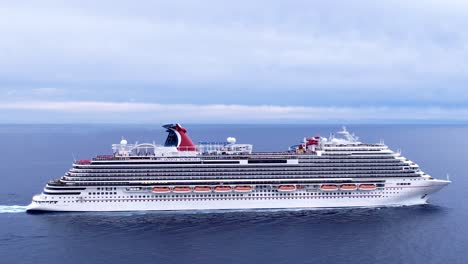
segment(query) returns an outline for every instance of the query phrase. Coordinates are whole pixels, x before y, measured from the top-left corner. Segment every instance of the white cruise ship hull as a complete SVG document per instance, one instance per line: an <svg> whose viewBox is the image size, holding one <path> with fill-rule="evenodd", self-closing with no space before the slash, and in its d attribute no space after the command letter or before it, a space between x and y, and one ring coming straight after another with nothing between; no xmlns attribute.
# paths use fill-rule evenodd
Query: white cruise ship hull
<svg viewBox="0 0 468 264"><path fill-rule="evenodd" d="M134 193L132 198L122 190L118 190L114 196L94 197L83 195L73 197L67 196L55 197L53 201L43 199L44 195L38 195L33 198L33 202L27 208L28 212L39 211L152 211L203 210L227 210L250 209L287 209L302 208L306 209L319 208L373 207L402 206L407 206L425 204L431 195L450 183L451 181L430 179L422 179L413 181L411 186L399 186L392 183L398 180L389 180L386 187L371 191L358 190L350 192L341 191L329 192L317 190L313 191L298 190L290 193L282 193L270 191L260 192L254 192L233 197L233 193L218 197L184 197L180 195L176 197L156 195L152 194ZM194 193L186 196L196 196ZM147 196L142 198L137 196Z"/></svg>
<svg viewBox="0 0 468 264"><path fill-rule="evenodd" d="M89 160L77 160L62 177L48 182L41 194L35 196L27 211L151 211L206 210L272 209L405 206L424 204L432 194L451 182L436 180L422 171L417 164L392 151L384 143L372 144L358 142L357 137L345 130L336 133L341 137L332 136L328 139L318 136L306 138L301 144L292 146L288 151L253 153L251 144L237 144L234 138L228 138L227 143L205 142L195 146L182 126L178 124L168 124L163 126L169 133L164 146L149 143L130 144L124 139L118 144L112 145L113 155L99 155Z"/></svg>

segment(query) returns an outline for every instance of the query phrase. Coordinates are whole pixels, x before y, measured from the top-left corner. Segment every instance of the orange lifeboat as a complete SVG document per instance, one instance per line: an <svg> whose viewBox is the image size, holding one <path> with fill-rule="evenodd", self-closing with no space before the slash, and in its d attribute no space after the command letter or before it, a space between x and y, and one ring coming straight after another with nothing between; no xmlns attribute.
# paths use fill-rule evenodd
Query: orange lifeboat
<svg viewBox="0 0 468 264"><path fill-rule="evenodd" d="M153 187L152 190L153 193L169 193L171 191L169 187Z"/></svg>
<svg viewBox="0 0 468 264"><path fill-rule="evenodd" d="M211 188L208 186L197 186L194 188L194 192L198 193L202 193L211 192Z"/></svg>
<svg viewBox="0 0 468 264"><path fill-rule="evenodd" d="M176 186L175 188L174 186L173 192L176 193L187 193L191 191L191 188L190 187L182 186Z"/></svg>
<svg viewBox="0 0 468 264"><path fill-rule="evenodd" d="M360 184L359 186L359 190L375 190L376 188L376 184Z"/></svg>
<svg viewBox="0 0 468 264"><path fill-rule="evenodd" d="M296 190L296 186L294 185L282 185L278 187L278 191L285 192L295 191Z"/></svg>
<svg viewBox="0 0 468 264"><path fill-rule="evenodd" d="M355 184L342 184L340 187L341 190L345 190L349 191L353 190L357 190L357 185Z"/></svg>
<svg viewBox="0 0 468 264"><path fill-rule="evenodd" d="M320 189L324 191L334 191L338 190L338 186L336 185L328 184L330 185L321 185Z"/></svg>
<svg viewBox="0 0 468 264"><path fill-rule="evenodd" d="M217 186L214 188L215 192L231 192L232 190L233 189L229 186Z"/></svg>
<svg viewBox="0 0 468 264"><path fill-rule="evenodd" d="M252 191L252 187L250 186L236 186L234 189L235 192L250 192Z"/></svg>

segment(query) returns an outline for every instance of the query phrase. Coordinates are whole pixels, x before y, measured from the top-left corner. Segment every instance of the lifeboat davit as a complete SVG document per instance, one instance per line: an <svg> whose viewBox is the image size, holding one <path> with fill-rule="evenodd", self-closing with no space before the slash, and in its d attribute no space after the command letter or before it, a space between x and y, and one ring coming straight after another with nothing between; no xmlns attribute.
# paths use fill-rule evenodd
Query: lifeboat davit
<svg viewBox="0 0 468 264"><path fill-rule="evenodd" d="M217 186L214 188L215 192L231 192L232 190L233 189L229 186Z"/></svg>
<svg viewBox="0 0 468 264"><path fill-rule="evenodd" d="M285 192L295 191L296 190L296 186L294 185L282 185L278 187L278 191Z"/></svg>
<svg viewBox="0 0 468 264"><path fill-rule="evenodd" d="M360 184L359 186L359 190L375 190L376 188L376 184Z"/></svg>
<svg viewBox="0 0 468 264"><path fill-rule="evenodd" d="M251 192L253 188L250 186L236 186L234 189L235 192Z"/></svg>
<svg viewBox="0 0 468 264"><path fill-rule="evenodd" d="M208 186L197 186L194 188L194 192L198 193L202 193L211 192L211 188Z"/></svg>
<svg viewBox="0 0 468 264"><path fill-rule="evenodd" d="M324 191L334 191L338 190L338 186L337 185L333 185L329 184L330 185L321 185L320 189Z"/></svg>
<svg viewBox="0 0 468 264"><path fill-rule="evenodd" d="M176 193L186 193L191 192L191 188L190 187L182 186L177 186L173 188L173 192Z"/></svg>
<svg viewBox="0 0 468 264"><path fill-rule="evenodd" d="M153 193L168 193L172 190L168 187L153 187L152 190Z"/></svg>
<svg viewBox="0 0 468 264"><path fill-rule="evenodd" d="M355 184L344 184L340 186L340 189L343 190L351 191L352 190L357 190L357 185Z"/></svg>

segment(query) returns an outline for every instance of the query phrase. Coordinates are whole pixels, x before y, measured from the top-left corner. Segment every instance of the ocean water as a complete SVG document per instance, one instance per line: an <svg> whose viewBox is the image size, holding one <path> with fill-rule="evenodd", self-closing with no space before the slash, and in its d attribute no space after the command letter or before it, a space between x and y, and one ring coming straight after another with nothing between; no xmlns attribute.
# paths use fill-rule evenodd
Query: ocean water
<svg viewBox="0 0 468 264"><path fill-rule="evenodd" d="M111 152L110 145L119 142L123 135L131 142L164 142L165 131L154 125L0 125L1 154L0 159L0 263L204 263L454 263L468 263L468 181L465 174L468 170L468 126L442 125L354 125L347 127L365 142L378 142L382 139L394 150L401 149L403 154L420 165L424 171L438 178L445 178L448 173L453 183L434 196L428 205L408 207L360 209L308 210L268 210L179 212L73 213L62 213L31 215L23 211L33 195L40 192L49 179L60 177L70 167L73 160ZM239 143L252 143L257 151L282 150L299 142L304 136L327 135L331 132L339 130L341 126L319 125L186 125L194 141L222 141L229 136L235 136Z"/></svg>

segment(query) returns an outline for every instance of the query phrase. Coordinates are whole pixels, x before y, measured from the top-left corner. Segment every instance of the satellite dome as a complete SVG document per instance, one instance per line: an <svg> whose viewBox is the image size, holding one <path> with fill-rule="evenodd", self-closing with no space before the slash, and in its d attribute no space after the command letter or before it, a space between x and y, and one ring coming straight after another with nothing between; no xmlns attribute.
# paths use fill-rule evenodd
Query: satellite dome
<svg viewBox="0 0 468 264"><path fill-rule="evenodd" d="M126 141L123 137L120 143L122 145L126 145L128 143L127 140Z"/></svg>
<svg viewBox="0 0 468 264"><path fill-rule="evenodd" d="M236 138L232 137L228 137L227 140L227 142L232 144L236 143Z"/></svg>

